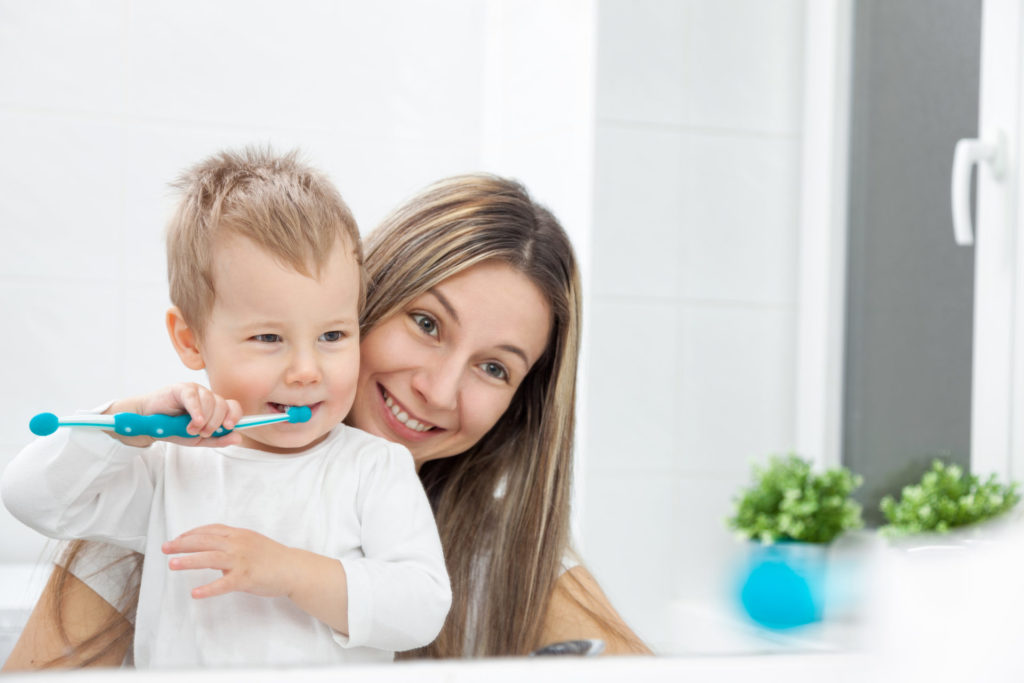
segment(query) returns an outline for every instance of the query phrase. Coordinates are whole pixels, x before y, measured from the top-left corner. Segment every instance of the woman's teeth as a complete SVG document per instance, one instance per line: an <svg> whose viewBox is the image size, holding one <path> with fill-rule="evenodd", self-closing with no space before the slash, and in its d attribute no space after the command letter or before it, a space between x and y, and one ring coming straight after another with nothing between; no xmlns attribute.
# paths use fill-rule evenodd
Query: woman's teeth
<svg viewBox="0 0 1024 683"><path fill-rule="evenodd" d="M431 430L434 426L422 423L411 417L396 404L389 395L385 391L384 395L386 404L399 422L415 431L424 432Z"/></svg>

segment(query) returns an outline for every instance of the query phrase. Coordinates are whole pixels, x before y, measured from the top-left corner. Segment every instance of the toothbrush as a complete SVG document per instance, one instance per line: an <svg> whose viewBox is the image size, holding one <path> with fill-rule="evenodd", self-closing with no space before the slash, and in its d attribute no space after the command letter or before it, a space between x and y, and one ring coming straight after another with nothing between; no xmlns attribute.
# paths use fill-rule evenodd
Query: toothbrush
<svg viewBox="0 0 1024 683"><path fill-rule="evenodd" d="M39 436L45 436L53 433L60 427L86 427L112 430L120 435L131 436L149 436L155 438L165 438L174 436L188 438L199 438L185 430L192 418L189 414L176 415L154 414L148 415L126 412L109 415L78 415L67 417L59 417L52 413L39 413L30 420L30 431ZM307 406L292 406L284 413L275 413L243 417L237 423L234 430L282 422L299 423L308 421L311 416L311 409ZM212 434L212 438L223 436L233 431L219 426Z"/></svg>

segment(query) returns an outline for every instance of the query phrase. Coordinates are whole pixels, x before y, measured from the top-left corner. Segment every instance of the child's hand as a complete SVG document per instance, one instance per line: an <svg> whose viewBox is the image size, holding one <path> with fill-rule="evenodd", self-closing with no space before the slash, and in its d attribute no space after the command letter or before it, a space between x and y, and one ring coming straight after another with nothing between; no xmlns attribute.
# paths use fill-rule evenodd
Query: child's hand
<svg viewBox="0 0 1024 683"><path fill-rule="evenodd" d="M205 569L219 569L224 576L211 583L192 589L192 598L208 598L236 591L240 591L266 597L289 596L291 591L289 580L293 574L291 556L294 550L254 531L217 524L196 527L161 545L164 554L182 554L169 560L170 570Z"/></svg>
<svg viewBox="0 0 1024 683"><path fill-rule="evenodd" d="M131 412L143 415L160 414L176 415L188 413L192 418L186 430L201 437L194 439L170 437L166 440L189 446L223 446L241 443L241 436L234 432L218 438L209 438L220 425L231 430L242 416L242 409L237 401L224 398L201 385L194 383L178 383L138 397L116 401L107 409L106 413ZM143 436L128 437L110 432L112 436L129 445L144 447L154 442L151 437Z"/></svg>
<svg viewBox="0 0 1024 683"><path fill-rule="evenodd" d="M168 560L170 570L214 569L222 571L222 578L191 590L192 598L207 598L238 591L265 597L286 597L307 613L343 634L348 634L348 596L347 577L342 563L336 559L300 549L285 546L254 531L217 524L196 527L161 545L164 554L181 554Z"/></svg>

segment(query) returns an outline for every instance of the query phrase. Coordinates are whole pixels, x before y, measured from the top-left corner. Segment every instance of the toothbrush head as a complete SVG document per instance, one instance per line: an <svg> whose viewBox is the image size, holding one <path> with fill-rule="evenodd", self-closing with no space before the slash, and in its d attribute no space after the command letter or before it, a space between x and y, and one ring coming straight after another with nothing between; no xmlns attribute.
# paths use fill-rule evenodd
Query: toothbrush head
<svg viewBox="0 0 1024 683"><path fill-rule="evenodd" d="M293 406L288 408L287 412L288 418L288 423L300 423L307 422L311 417L311 409L307 406Z"/></svg>
<svg viewBox="0 0 1024 683"><path fill-rule="evenodd" d="M59 418L55 414L46 412L35 415L30 421L30 429L32 433L38 436L46 436L55 432L59 426Z"/></svg>

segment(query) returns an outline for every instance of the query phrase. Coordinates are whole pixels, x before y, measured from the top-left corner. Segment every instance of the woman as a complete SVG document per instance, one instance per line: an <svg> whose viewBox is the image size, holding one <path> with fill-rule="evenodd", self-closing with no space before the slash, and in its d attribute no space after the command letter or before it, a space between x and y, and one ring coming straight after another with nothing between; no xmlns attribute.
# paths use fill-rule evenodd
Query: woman
<svg viewBox="0 0 1024 683"><path fill-rule="evenodd" d="M362 324L362 358L356 399L348 423L409 447L434 509L452 583L453 606L441 634L429 647L399 655L404 658L521 655L549 643L578 638L602 638L610 653L649 653L616 613L588 572L570 559L568 532L580 301L577 269L569 240L550 212L534 203L518 183L482 174L441 180L394 212L365 242L369 288ZM140 557L131 556L100 572L83 570L79 558L96 567L109 548L75 542L55 572L4 669L120 664L129 648ZM111 596L111 585L128 585L122 596Z"/></svg>

